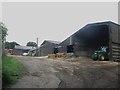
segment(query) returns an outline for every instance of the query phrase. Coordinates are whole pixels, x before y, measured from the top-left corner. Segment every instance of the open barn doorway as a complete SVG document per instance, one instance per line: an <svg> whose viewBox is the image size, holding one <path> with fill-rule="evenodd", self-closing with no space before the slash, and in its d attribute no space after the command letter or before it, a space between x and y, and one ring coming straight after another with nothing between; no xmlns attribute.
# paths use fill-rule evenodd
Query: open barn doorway
<svg viewBox="0 0 120 90"><path fill-rule="evenodd" d="M97 58L98 60L99 55L103 54L104 53L106 57L108 57L109 51L109 26L106 24L90 24L86 26L76 33L75 32L74 39L74 44L75 44L74 48L75 46L74 51L76 52L74 52L76 56L84 56L91 57L92 59L92 55L97 53L96 59ZM106 48L107 52L104 52Z"/></svg>

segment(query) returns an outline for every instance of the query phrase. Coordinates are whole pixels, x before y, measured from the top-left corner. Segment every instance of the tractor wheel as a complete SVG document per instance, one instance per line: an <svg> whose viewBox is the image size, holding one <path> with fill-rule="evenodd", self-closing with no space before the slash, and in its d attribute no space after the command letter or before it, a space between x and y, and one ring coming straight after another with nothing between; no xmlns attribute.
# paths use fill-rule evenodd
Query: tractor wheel
<svg viewBox="0 0 120 90"><path fill-rule="evenodd" d="M99 54L99 60L103 61L104 59L105 61L105 56L101 54L100 56Z"/></svg>

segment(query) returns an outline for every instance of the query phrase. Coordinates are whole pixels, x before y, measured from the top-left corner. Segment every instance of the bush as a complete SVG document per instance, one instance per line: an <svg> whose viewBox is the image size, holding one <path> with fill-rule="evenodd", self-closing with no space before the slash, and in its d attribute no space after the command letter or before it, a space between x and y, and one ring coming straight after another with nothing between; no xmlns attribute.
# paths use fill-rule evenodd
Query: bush
<svg viewBox="0 0 120 90"><path fill-rule="evenodd" d="M21 71L23 70L23 66L22 65L19 61L12 57L6 56L7 55L3 56L2 63L2 72L3 86L10 84L15 84L17 81L21 76Z"/></svg>

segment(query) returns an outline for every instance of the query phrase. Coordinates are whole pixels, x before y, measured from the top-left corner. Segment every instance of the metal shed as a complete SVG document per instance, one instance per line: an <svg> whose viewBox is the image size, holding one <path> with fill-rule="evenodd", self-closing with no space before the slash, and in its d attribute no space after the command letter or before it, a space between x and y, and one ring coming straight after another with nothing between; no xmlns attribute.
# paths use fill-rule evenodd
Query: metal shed
<svg viewBox="0 0 120 90"><path fill-rule="evenodd" d="M35 49L35 47L25 46L18 46L16 45L13 50L13 54L16 55L22 55L25 51L27 53L29 50L34 49Z"/></svg>
<svg viewBox="0 0 120 90"><path fill-rule="evenodd" d="M45 40L40 46L39 51L39 56L47 56L48 54L52 54L54 52L54 48L58 46L60 43L61 42L49 40Z"/></svg>
<svg viewBox="0 0 120 90"><path fill-rule="evenodd" d="M102 46L108 46L109 48L110 53L111 57L110 55L110 60L120 60L120 35L119 37L120 33L120 25L117 24L113 22L109 21L105 22L101 22L88 24L69 37L59 44L61 46L62 46L59 50L59 52L66 53L68 53L68 49L67 47L71 45L72 46L73 44L73 52L75 56L84 56L91 57L91 56L95 50Z"/></svg>

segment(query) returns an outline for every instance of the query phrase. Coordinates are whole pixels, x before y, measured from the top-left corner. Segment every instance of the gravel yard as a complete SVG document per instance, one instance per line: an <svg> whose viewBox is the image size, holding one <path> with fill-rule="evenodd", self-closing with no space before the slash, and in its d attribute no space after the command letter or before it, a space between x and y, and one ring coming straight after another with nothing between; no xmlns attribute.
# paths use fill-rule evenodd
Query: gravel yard
<svg viewBox="0 0 120 90"><path fill-rule="evenodd" d="M18 59L25 67L27 69L27 73L20 79L19 80L15 85L9 87L12 88L118 88L118 62L106 61L94 61L88 58L83 57L75 58L71 58L63 59L65 58L54 59L50 59L46 57L34 57L16 56L12 56Z"/></svg>

